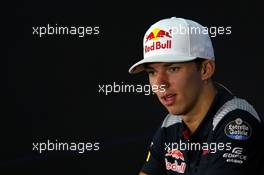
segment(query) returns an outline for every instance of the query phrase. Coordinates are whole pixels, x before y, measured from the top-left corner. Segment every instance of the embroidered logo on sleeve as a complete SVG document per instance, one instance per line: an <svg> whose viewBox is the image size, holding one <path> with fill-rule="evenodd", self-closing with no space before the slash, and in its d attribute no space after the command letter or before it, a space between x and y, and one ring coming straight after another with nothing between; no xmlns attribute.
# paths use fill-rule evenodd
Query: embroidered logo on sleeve
<svg viewBox="0 0 264 175"><path fill-rule="evenodd" d="M250 138L252 131L252 129L250 125L246 122L241 119L242 118L238 118L233 121L230 122L226 125L224 130L226 135L230 138L237 140L246 140Z"/></svg>

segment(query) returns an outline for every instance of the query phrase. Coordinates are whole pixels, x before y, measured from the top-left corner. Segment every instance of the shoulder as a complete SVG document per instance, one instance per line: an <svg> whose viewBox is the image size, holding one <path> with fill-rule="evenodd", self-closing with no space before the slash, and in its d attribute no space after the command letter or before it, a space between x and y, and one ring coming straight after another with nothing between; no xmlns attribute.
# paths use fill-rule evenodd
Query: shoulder
<svg viewBox="0 0 264 175"><path fill-rule="evenodd" d="M155 142L163 142L171 138L172 136L174 139L174 135L176 137L175 133L180 133L176 131L178 131L182 123L182 119L178 116L177 115L167 114L166 116L159 127L156 131L154 135L153 140Z"/></svg>
<svg viewBox="0 0 264 175"><path fill-rule="evenodd" d="M263 128L263 124L258 114L252 105L250 104L245 100L240 98L234 97L234 98L228 101L218 110L213 119L213 132L217 134L222 134L226 136L231 139L238 140L246 140L253 136L258 134Z"/></svg>
<svg viewBox="0 0 264 175"><path fill-rule="evenodd" d="M217 163L211 166L209 171L215 171L215 168L219 168L218 174L247 174L252 171L258 172L260 168L263 161L263 154L264 156L263 147L264 145L262 141L263 128L263 124L258 114L252 105L245 100L236 97L226 102L216 113L213 119L213 123L210 142L218 145L214 154L211 154L210 160L212 164L217 161ZM219 148L220 142L223 147Z"/></svg>

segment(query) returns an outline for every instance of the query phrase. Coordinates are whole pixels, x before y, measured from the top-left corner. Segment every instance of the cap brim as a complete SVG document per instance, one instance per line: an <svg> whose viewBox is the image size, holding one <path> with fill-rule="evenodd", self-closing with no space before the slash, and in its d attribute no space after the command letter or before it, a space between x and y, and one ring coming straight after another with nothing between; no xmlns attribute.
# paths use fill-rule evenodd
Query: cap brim
<svg viewBox="0 0 264 175"><path fill-rule="evenodd" d="M176 62L174 63L181 62L191 61L197 58L195 57L190 56L168 55L166 56L164 55L160 56L154 56L143 59L140 61L136 63L132 66L131 67L130 66L129 73L133 74L138 73L144 70L144 66L143 65L147 63L164 62L165 62L171 63Z"/></svg>

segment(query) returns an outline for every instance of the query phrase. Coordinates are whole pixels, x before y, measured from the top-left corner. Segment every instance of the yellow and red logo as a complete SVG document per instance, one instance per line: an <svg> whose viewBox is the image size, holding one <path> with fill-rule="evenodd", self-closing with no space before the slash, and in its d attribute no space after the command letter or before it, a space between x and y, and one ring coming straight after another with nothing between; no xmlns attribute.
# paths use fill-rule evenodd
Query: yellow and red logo
<svg viewBox="0 0 264 175"><path fill-rule="evenodd" d="M160 28L156 28L151 31L153 32L150 32L146 37L146 41L144 42L147 42L151 40L159 40L159 38L168 37L168 38L172 38L171 35L171 30L169 30L169 32L164 30L158 29Z"/></svg>
<svg viewBox="0 0 264 175"><path fill-rule="evenodd" d="M171 47L171 38L172 38L171 34L171 30L167 31L159 29L160 28L155 28L147 35L146 36L146 41L144 42L147 42L151 40L153 40L153 41L152 45L145 45L144 51L145 49L145 53L156 50L165 49L170 49ZM167 40L160 42L162 41L157 41L161 38L168 38Z"/></svg>
<svg viewBox="0 0 264 175"><path fill-rule="evenodd" d="M184 173L186 168L186 164L184 160L184 155L181 151L176 149L171 149L173 150L167 150L167 152L165 156L166 158L165 157L166 169L169 170L174 171L180 173ZM172 162L168 161L168 159L172 159L171 158L177 159Z"/></svg>

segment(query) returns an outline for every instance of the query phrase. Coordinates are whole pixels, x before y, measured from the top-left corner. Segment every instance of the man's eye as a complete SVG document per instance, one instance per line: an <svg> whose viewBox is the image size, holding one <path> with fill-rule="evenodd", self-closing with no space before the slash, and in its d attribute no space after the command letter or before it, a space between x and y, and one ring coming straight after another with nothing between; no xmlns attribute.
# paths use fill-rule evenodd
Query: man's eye
<svg viewBox="0 0 264 175"><path fill-rule="evenodd" d="M179 67L171 67L167 70L170 72L174 72L179 70Z"/></svg>
<svg viewBox="0 0 264 175"><path fill-rule="evenodd" d="M154 75L154 73L155 73L153 69L145 69L146 73L149 75Z"/></svg>
<svg viewBox="0 0 264 175"><path fill-rule="evenodd" d="M152 70L146 72L148 73L146 74L150 75L154 75L154 71L150 71Z"/></svg>

